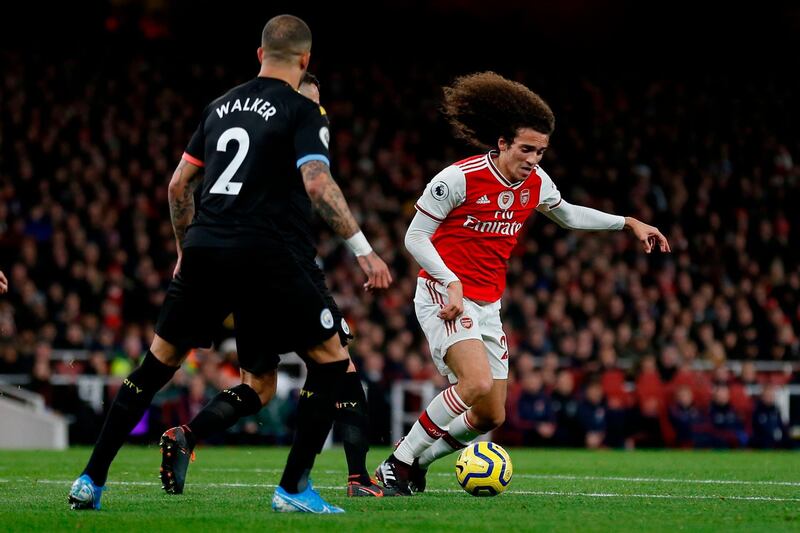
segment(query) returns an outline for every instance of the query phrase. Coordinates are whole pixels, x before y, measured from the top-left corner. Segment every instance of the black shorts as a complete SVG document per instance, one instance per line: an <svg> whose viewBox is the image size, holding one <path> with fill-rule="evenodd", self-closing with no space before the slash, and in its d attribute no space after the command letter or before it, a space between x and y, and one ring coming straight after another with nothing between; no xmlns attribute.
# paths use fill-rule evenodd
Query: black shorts
<svg viewBox="0 0 800 533"><path fill-rule="evenodd" d="M184 250L179 275L171 281L155 329L158 335L181 350L211 347L214 334L224 319L233 312L239 364L244 369L257 375L277 368L280 354L294 351L301 354L338 333L344 347L349 337L349 331L341 313L326 287L321 270L313 271L308 264L299 263L286 249L236 248L211 248L193 247Z"/></svg>

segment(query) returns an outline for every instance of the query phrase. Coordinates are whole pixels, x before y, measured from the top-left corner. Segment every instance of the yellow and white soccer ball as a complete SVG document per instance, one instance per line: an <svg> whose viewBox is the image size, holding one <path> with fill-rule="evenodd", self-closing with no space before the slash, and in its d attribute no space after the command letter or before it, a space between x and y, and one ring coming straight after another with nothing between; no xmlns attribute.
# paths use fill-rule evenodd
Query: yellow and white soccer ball
<svg viewBox="0 0 800 533"><path fill-rule="evenodd" d="M456 462L456 475L458 482L465 491L474 496L495 496L505 491L512 479L512 464L508 454L500 445L490 442L479 442L470 445L463 449Z"/></svg>

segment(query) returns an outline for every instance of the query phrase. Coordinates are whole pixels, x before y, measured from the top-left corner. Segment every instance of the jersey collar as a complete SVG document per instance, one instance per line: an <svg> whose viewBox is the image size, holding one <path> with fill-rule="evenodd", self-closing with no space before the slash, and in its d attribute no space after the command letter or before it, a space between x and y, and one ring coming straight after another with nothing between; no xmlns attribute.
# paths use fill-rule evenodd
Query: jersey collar
<svg viewBox="0 0 800 533"><path fill-rule="evenodd" d="M524 180L515 183L507 180L495 165L491 156L499 154L496 150L491 150L486 154L485 158L488 164L488 167L493 175L500 183L509 188L516 189L522 186L526 182L528 178ZM531 172L528 177L536 172L536 167Z"/></svg>

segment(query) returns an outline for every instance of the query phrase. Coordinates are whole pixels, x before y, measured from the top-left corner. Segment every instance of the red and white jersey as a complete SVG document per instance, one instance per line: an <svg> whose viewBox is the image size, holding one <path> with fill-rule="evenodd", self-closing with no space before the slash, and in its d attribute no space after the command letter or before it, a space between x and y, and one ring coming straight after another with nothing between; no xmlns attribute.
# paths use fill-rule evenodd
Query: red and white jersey
<svg viewBox="0 0 800 533"><path fill-rule="evenodd" d="M546 212L561 201L560 193L547 173L537 166L525 181L510 183L493 164L491 152L460 161L444 169L432 179L415 205L417 210L440 223L431 240L446 266L456 274L462 283L464 295L470 299L491 302L500 299L505 288L507 264L523 224L535 208ZM433 279L423 268L419 276Z"/></svg>

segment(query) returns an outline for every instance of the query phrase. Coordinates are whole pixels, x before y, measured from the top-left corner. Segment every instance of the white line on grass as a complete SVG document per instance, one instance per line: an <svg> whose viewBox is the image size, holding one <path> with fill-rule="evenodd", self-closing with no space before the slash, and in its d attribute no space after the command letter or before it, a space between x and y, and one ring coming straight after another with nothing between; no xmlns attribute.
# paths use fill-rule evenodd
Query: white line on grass
<svg viewBox="0 0 800 533"><path fill-rule="evenodd" d="M674 483L715 484L760 485L791 486L800 486L800 482L786 481L750 480L725 480L703 479L656 478L632 477L602 476L586 476L564 475L550 475L520 474L514 477L519 477L531 479L575 480L621 481L628 482L651 482Z"/></svg>
<svg viewBox="0 0 800 533"><path fill-rule="evenodd" d="M606 493L582 492L544 491L509 490L507 494L538 496L571 497L606 498L670 499L685 500L717 500L787 502L800 502L800 498L788 498L761 496L696 495L648 494ZM192 485L196 487L229 488L276 488L275 484L235 483L201 483ZM108 481L108 485L133 486L160 486L160 483L152 482L140 482ZM65 480L37 480L38 483L47 484L62 484L66 487L72 482ZM463 493L459 489L429 489L425 492L438 493ZM341 490L342 486L315 486L316 488L330 490Z"/></svg>
<svg viewBox="0 0 800 533"><path fill-rule="evenodd" d="M513 477L525 479L592 481L650 482L655 483L676 483L722 485L728 484L743 485L788 486L800 487L800 481L740 480L691 479L635 477L603 476L554 475L542 474L517 474ZM214 472L238 472L261 473L281 473L283 469L209 468L198 467L205 471ZM325 470L320 472L326 474L346 474L341 470ZM430 474L441 477L449 477L454 474L439 472Z"/></svg>

